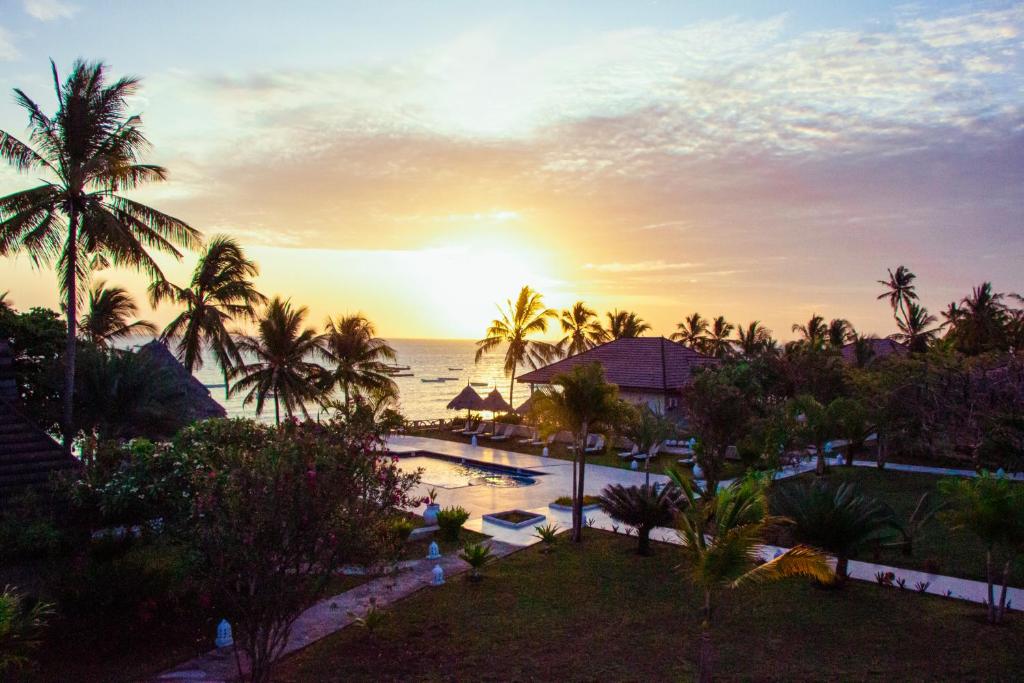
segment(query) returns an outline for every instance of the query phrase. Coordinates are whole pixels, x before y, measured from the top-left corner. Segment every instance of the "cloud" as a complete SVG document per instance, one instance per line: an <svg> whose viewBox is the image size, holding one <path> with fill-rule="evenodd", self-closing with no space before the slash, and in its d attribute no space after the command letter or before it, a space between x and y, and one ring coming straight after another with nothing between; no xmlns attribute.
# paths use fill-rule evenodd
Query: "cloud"
<svg viewBox="0 0 1024 683"><path fill-rule="evenodd" d="M0 61L12 61L18 59L20 54L15 46L12 34L0 25Z"/></svg>
<svg viewBox="0 0 1024 683"><path fill-rule="evenodd" d="M72 18L79 12L80 8L77 6L62 0L23 0L22 4L25 12L34 18L41 21L51 21L59 19Z"/></svg>
<svg viewBox="0 0 1024 683"><path fill-rule="evenodd" d="M684 262L666 262L662 260L624 263L617 262L605 263L588 263L584 265L584 269L614 273L629 273L656 272L689 269L700 264Z"/></svg>

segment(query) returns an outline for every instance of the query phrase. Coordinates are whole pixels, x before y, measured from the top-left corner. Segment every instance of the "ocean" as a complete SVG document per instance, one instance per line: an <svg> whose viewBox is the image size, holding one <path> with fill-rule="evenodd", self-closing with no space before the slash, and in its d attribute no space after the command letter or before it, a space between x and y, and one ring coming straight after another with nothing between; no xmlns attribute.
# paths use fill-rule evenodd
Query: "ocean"
<svg viewBox="0 0 1024 683"><path fill-rule="evenodd" d="M508 401L509 379L503 372L503 348L486 355L479 364L474 364L475 342L471 340L396 339L388 341L397 352L396 365L410 367L401 373L413 373L411 377L394 377L399 389L399 409L407 419L422 420L454 417L462 413L446 410L446 404L470 382L484 384L474 387L483 397L496 386L504 398ZM229 416L257 418L273 422L273 404L268 402L262 416L256 416L254 405L242 406L242 396L226 397L221 372L211 356L207 355L203 366L194 373L199 380L208 386L213 397L224 406ZM517 384L513 398L515 405L521 404L529 394L529 386ZM441 382L423 383L422 379L441 378L454 378ZM311 414L316 415L316 406L310 406ZM132 346L143 340L134 339Z"/></svg>

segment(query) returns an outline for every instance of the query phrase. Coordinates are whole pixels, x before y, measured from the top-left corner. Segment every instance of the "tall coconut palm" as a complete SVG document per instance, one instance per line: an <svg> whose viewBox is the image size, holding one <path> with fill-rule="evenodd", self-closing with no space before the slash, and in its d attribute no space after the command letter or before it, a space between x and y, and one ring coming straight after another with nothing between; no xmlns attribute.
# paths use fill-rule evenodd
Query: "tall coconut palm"
<svg viewBox="0 0 1024 683"><path fill-rule="evenodd" d="M618 398L618 389L616 385L606 382L602 366L597 362L573 368L570 372L557 375L551 380L555 389L538 391L534 399L534 413L539 416L542 428L549 432L568 431L573 435L574 445L572 496L573 501L572 524L572 541L577 542L582 540L583 519L582 508L586 461L584 449L589 434L601 429L613 430L622 424L629 415L630 407Z"/></svg>
<svg viewBox="0 0 1024 683"><path fill-rule="evenodd" d="M732 323L728 323L723 316L717 316L711 323L706 339L701 350L705 354L718 358L725 358L732 350L732 345L729 339L735 327Z"/></svg>
<svg viewBox="0 0 1024 683"><path fill-rule="evenodd" d="M262 414L267 397L273 399L276 423L280 425L280 403L284 403L286 413L290 418L298 410L308 418L306 404L320 401L324 397L323 387L326 377L326 370L312 359L323 355L315 329L302 326L308 310L304 307L294 308L290 301L275 297L269 303L257 323L257 335L240 337L237 345L240 352L256 359L232 369L231 376L237 378L230 390L231 394L245 392L243 403L247 405L255 401L257 414Z"/></svg>
<svg viewBox="0 0 1024 683"><path fill-rule="evenodd" d="M634 312L626 311L621 311L617 310L606 313L606 317L608 321L608 334L611 339L632 338L639 337L651 330L651 326L647 323Z"/></svg>
<svg viewBox="0 0 1024 683"><path fill-rule="evenodd" d="M916 275L903 265L899 265L895 270L888 269L888 280L877 280L878 284L882 285L887 289L877 296L877 300L888 299L893 310L894 316L898 319L901 314L905 318L907 304L918 299L914 282Z"/></svg>
<svg viewBox="0 0 1024 683"><path fill-rule="evenodd" d="M761 563L759 547L765 530L770 525L785 521L768 515L768 503L762 482L750 477L735 482L728 487L702 495L694 489L688 478L679 477L687 504L681 506L676 522L684 561L683 568L689 580L703 595L698 678L703 683L709 683L713 678L714 647L712 641L713 604L718 591L746 584L755 584L795 576L808 576L824 583L832 581L832 573L825 558L821 553L803 546L797 546L767 562Z"/></svg>
<svg viewBox="0 0 1024 683"><path fill-rule="evenodd" d="M832 349L836 350L840 349L847 343L853 340L856 336L856 332L852 325L847 319L837 318L830 321L827 328L827 346Z"/></svg>
<svg viewBox="0 0 1024 683"><path fill-rule="evenodd" d="M963 298L958 306L950 305L951 324L949 334L954 340L958 350L968 355L973 355L1005 348L1007 339L1006 330L1007 324L1010 319L1002 293L994 292L990 281L973 288L971 295Z"/></svg>
<svg viewBox="0 0 1024 683"><path fill-rule="evenodd" d="M559 321L562 331L565 335L557 344L560 355L571 356L581 353L607 341L608 334L599 321L595 311L586 306L581 300L574 304L572 308L563 310Z"/></svg>
<svg viewBox="0 0 1024 683"><path fill-rule="evenodd" d="M108 287L104 281L99 281L90 289L86 310L79 323L79 334L101 348L106 348L113 342L135 334L156 334L157 328L152 322L144 320L128 321L137 315L138 306L126 289L119 287Z"/></svg>
<svg viewBox="0 0 1024 683"><path fill-rule="evenodd" d="M806 349L812 351L818 351L824 348L828 335L828 328L825 323L823 317L817 314L813 314L806 324L793 324L792 331L798 333L801 337L800 344Z"/></svg>
<svg viewBox="0 0 1024 683"><path fill-rule="evenodd" d="M139 163L142 151L148 146L138 115L127 116L128 99L137 92L139 81L129 76L110 83L105 64L76 61L69 76L61 83L55 64L51 64L58 109L52 118L44 114L40 106L19 89L14 89L16 102L28 113L30 132L28 144L0 130L0 156L19 171L46 175L44 184L0 198L0 255L25 251L37 265L55 266L68 320L68 329L64 362L63 421L64 447L70 451L73 435L72 424L78 303L87 281L87 268L92 257L104 263L143 270L156 280L163 274L148 250L161 251L180 258L178 247L193 248L200 243L200 233L184 222L117 193L149 182L165 180L167 171L159 166Z"/></svg>
<svg viewBox="0 0 1024 683"><path fill-rule="evenodd" d="M929 314L926 308L915 302L908 302L905 320L897 319L898 332L891 337L905 344L911 352L925 352L929 344L936 336L937 330L931 327L937 320L934 316Z"/></svg>
<svg viewBox="0 0 1024 683"><path fill-rule="evenodd" d="M193 372L203 366L203 348L210 348L225 377L225 393L228 393L228 375L241 361L236 343L228 327L232 322L255 320L256 306L266 304L266 297L257 291L253 279L260 273L257 264L246 257L242 248L233 238L219 235L212 238L199 258L187 287L180 287L162 279L152 284L149 290L150 301L154 307L165 300L185 308L168 324L161 335L161 341L177 340L177 356L189 371Z"/></svg>
<svg viewBox="0 0 1024 683"><path fill-rule="evenodd" d="M388 363L396 360L396 352L386 341L377 337L373 324L361 314L340 316L327 321L325 331L321 338L321 344L330 366L328 370L331 384L328 389L339 387L342 391L344 407L347 413L350 406L352 393L365 393L380 395L397 395L398 387L388 373Z"/></svg>
<svg viewBox="0 0 1024 683"><path fill-rule="evenodd" d="M708 321L701 316L699 312L695 312L685 318L684 321L677 324L677 331L672 333L670 338L679 342L683 345L696 350L700 350L703 346L708 329Z"/></svg>
<svg viewBox="0 0 1024 683"><path fill-rule="evenodd" d="M771 338L771 331L762 325L760 321L754 320L745 327L738 328L737 333L737 345L738 349L742 355L749 358L757 355L768 349L773 341Z"/></svg>
<svg viewBox="0 0 1024 683"><path fill-rule="evenodd" d="M509 404L513 405L513 394L517 369L527 362L535 366L552 359L558 351L552 344L538 340L530 339L531 335L541 334L547 331L548 320L558 315L556 310L544 307L542 296L527 285L521 289L515 303L508 299L506 310L499 309L501 317L493 320L486 332L486 336L477 342L475 362L479 363L484 354L489 352L503 344L507 345L504 363L504 371L510 378Z"/></svg>

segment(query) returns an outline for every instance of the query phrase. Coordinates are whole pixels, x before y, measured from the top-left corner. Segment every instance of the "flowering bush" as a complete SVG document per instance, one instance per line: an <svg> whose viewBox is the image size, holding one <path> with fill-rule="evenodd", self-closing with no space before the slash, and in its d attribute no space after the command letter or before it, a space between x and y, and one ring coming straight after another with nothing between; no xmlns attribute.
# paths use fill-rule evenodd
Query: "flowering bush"
<svg viewBox="0 0 1024 683"><path fill-rule="evenodd" d="M192 538L206 561L206 577L233 620L236 643L249 659L252 681L267 680L272 662L279 654L298 615L322 594L330 577L344 563L374 561L386 550L381 545L381 528L391 526L393 510L410 503L409 494L418 477L401 473L395 459L383 454L381 432L373 421L334 422L326 424L288 422L276 429L241 420L215 420L184 431L176 441L175 448L187 448L199 465L192 473L193 504L190 525Z"/></svg>

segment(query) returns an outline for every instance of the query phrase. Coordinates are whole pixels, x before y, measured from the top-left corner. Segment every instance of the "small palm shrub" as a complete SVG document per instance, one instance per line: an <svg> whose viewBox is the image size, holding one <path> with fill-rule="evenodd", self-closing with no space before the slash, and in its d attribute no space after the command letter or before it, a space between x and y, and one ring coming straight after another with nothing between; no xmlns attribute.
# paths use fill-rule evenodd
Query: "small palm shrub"
<svg viewBox="0 0 1024 683"><path fill-rule="evenodd" d="M676 486L670 485L659 488L645 485L628 487L618 484L612 484L605 488L599 498L599 503L603 511L618 522L635 528L637 532L639 554L646 555L651 553L649 538L650 531L657 526L668 526L673 523L676 512L685 500Z"/></svg>
<svg viewBox="0 0 1024 683"><path fill-rule="evenodd" d="M451 506L442 509L438 513L438 523L440 534L445 540L452 541L458 541L462 527L469 517L469 512L460 506Z"/></svg>
<svg viewBox="0 0 1024 683"><path fill-rule="evenodd" d="M943 505L935 500L928 491L920 496L914 509L905 523L897 523L897 528L902 538L890 544L899 548L904 555L909 556L913 555L914 542L920 538L928 524L941 512Z"/></svg>
<svg viewBox="0 0 1024 683"><path fill-rule="evenodd" d="M778 487L774 500L777 513L786 517L793 523L793 532L796 540L833 554L837 557L836 576L840 583L848 577L848 560L870 543L892 535L897 529L894 513L886 504L859 492L850 482L831 487L827 481L819 480L809 485Z"/></svg>
<svg viewBox="0 0 1024 683"><path fill-rule="evenodd" d="M539 525L535 527L535 537L539 538L544 545L543 552L549 552L558 540L557 535L561 530L557 524L551 523L544 525Z"/></svg>
<svg viewBox="0 0 1024 683"><path fill-rule="evenodd" d="M372 636L384 623L389 615L388 611L377 606L376 598L371 598L369 602L369 606L364 614L360 615L352 611L348 612L349 617L353 618L353 624L358 627L366 630L367 633Z"/></svg>
<svg viewBox="0 0 1024 683"><path fill-rule="evenodd" d="M468 563L472 570L470 576L471 580L478 581L482 578L481 569L492 561L494 557L491 550L491 546L480 543L467 544L460 553L459 557Z"/></svg>
<svg viewBox="0 0 1024 683"><path fill-rule="evenodd" d="M39 645L48 620L53 613L52 606L47 603L30 600L11 586L6 586L0 596L0 675L9 674L12 670L24 667L30 663L30 655Z"/></svg>

